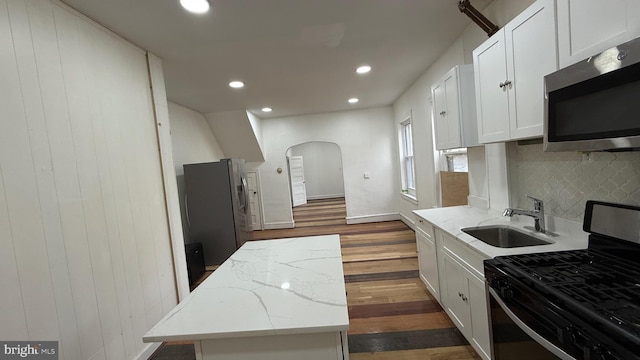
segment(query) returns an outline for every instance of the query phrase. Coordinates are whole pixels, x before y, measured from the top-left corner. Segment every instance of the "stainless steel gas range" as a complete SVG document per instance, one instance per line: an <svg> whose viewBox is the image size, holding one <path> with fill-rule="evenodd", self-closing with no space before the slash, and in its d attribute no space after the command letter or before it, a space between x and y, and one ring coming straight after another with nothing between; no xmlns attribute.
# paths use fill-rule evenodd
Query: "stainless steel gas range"
<svg viewBox="0 0 640 360"><path fill-rule="evenodd" d="M485 261L485 274L489 291L491 318L492 351L494 359L540 360L549 359L640 359L640 207L594 201L587 201L583 229L590 234L588 249L582 250L503 256Z"/></svg>

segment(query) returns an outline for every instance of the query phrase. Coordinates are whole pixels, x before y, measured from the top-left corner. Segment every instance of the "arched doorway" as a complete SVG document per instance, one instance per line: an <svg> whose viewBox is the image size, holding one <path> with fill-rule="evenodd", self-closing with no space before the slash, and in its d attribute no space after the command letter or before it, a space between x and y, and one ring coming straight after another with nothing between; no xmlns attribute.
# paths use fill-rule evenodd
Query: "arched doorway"
<svg viewBox="0 0 640 360"><path fill-rule="evenodd" d="M336 144L331 142L313 141L292 146L286 151L289 167L289 185L292 197L292 204L295 227L338 224L346 224L346 210L341 148Z"/></svg>

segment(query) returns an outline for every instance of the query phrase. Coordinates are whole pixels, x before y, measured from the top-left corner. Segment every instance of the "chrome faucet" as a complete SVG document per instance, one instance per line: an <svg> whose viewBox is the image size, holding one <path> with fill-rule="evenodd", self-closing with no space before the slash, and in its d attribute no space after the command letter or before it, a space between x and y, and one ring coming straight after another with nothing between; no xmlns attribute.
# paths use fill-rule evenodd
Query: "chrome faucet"
<svg viewBox="0 0 640 360"><path fill-rule="evenodd" d="M511 217L514 215L523 215L530 216L534 218L535 226L535 230L544 233L546 232L545 226L544 215L544 208L543 201L528 195L526 196L533 201L534 205L534 209L531 211L527 210L507 208L502 215Z"/></svg>

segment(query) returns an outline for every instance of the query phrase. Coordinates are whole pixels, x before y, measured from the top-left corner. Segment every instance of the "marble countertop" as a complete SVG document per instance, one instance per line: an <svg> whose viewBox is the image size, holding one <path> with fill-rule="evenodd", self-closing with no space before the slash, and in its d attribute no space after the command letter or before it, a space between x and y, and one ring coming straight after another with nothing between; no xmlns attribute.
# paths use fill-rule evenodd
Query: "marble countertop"
<svg viewBox="0 0 640 360"><path fill-rule="evenodd" d="M546 216L545 220L548 234L541 234L533 229L533 219L527 216L515 216L511 218L502 216L491 215L487 210L466 206L450 207L418 210L412 211L417 215L455 237L468 247L485 258L492 258L497 256L530 253L582 249L587 247L588 234L583 231L580 223L558 218ZM461 231L462 228L488 225L508 225L519 229L552 243L545 245L510 248L500 248L489 245Z"/></svg>
<svg viewBox="0 0 640 360"><path fill-rule="evenodd" d="M320 236L247 242L226 261L189 295L144 335L143 342L177 341L309 333L346 331L349 325L339 235Z"/></svg>

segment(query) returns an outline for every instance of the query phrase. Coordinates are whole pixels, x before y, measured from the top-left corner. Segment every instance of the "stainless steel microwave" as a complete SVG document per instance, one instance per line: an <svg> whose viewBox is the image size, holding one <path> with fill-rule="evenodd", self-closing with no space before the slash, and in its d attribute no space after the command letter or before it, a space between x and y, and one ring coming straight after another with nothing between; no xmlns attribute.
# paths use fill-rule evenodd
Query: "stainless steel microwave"
<svg viewBox="0 0 640 360"><path fill-rule="evenodd" d="M635 150L640 149L640 38L636 38L550 74L544 77L545 92L544 151L574 151Z"/></svg>

